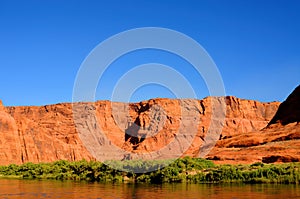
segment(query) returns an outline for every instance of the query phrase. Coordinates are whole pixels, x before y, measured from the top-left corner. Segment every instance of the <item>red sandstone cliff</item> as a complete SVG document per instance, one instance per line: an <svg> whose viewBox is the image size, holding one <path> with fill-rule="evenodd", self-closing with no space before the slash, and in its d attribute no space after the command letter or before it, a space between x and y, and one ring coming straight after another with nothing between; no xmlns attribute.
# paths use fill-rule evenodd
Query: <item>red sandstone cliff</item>
<svg viewBox="0 0 300 199"><path fill-rule="evenodd" d="M275 115L266 127L259 131L250 131L246 134L242 134L238 133L231 137L218 141L215 148L209 153L208 158L213 159L217 162L222 163L246 163L262 161L266 163L279 162L291 162L300 161L300 87L299 85L279 107Z"/></svg>
<svg viewBox="0 0 300 199"><path fill-rule="evenodd" d="M230 149L239 146L230 141L237 136L248 137L248 132L256 132L267 125L278 109L280 102L264 103L251 100L243 100L232 96L224 98L209 97L202 100L184 100L156 99L130 104L105 101L99 101L95 103L76 103L75 108L69 103L41 106L30 106L4 107L0 103L0 165L12 163L35 162L47 162L62 159L70 160L91 159L98 157L109 159L134 158L133 154L146 154L144 158L168 158L175 154L198 156L211 148L200 147L210 142L205 135L215 133L220 126L224 124L221 134L216 134L220 140L217 144L217 149ZM224 112L220 111L222 99L226 106L226 115L224 123L218 121ZM225 153L225 157L217 150L206 157L218 157L223 159L232 157ZM115 147L132 156L123 158L109 147ZM243 160L242 153L238 153L233 161ZM254 142L261 143L262 136L258 135L250 145ZM151 153L156 151L160 151L156 156ZM104 133L104 137L99 135L100 131ZM211 120L213 110L215 118ZM98 149L102 145L107 147Z"/></svg>

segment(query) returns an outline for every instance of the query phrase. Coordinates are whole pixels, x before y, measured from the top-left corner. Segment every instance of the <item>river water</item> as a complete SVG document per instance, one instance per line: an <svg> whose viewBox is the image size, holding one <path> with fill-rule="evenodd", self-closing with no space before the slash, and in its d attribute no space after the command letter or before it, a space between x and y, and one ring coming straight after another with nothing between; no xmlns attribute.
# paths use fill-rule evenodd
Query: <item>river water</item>
<svg viewBox="0 0 300 199"><path fill-rule="evenodd" d="M41 181L33 180L0 179L0 198L81 198L96 198L141 199L165 199L169 198L174 199L181 199L190 198L201 199L212 198L225 199L229 198L233 199L244 198L266 199L269 198L282 198L286 199L291 198L300 198L300 187L295 185L276 185L258 184L254 185L236 184L166 184L159 185L139 184L110 184L64 181L57 181L45 180Z"/></svg>

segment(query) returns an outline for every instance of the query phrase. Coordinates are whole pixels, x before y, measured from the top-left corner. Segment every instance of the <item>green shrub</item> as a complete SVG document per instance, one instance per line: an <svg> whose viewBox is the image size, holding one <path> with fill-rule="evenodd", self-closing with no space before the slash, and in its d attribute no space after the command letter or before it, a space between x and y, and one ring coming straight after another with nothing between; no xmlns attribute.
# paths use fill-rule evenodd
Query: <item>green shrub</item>
<svg viewBox="0 0 300 199"><path fill-rule="evenodd" d="M139 160L113 161L109 161L105 163L94 161L88 161L84 160L73 162L62 160L50 163L44 163L34 164L29 162L21 165L12 164L7 166L0 166L0 176L13 177L17 177L29 179L46 179L69 180L81 180L103 182L121 182L128 181L138 183L168 183L172 182L205 183L222 183L233 182L256 183L272 183L299 184L300 180L300 163L269 164L257 163L249 165L214 165L212 161L199 158L194 158L187 157L175 160L149 160L145 161ZM132 173L132 171L142 171L137 173Z"/></svg>

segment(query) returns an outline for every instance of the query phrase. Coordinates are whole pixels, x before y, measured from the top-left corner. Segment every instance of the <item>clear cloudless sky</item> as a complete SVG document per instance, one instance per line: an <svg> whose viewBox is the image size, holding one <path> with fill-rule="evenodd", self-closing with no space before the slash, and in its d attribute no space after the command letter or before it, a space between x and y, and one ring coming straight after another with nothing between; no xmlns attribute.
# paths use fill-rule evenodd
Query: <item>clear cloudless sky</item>
<svg viewBox="0 0 300 199"><path fill-rule="evenodd" d="M222 76L227 95L232 95L242 98L264 101L283 101L287 96L300 82L300 1L284 0L253 0L249 1L233 0L125 0L73 1L63 0L26 1L0 0L0 98L5 105L39 105L63 102L71 102L73 87L77 72L85 58L100 42L118 33L129 29L143 27L160 27L172 29L184 33L201 44L210 55L216 64ZM110 99L113 87L121 76L137 65L154 62L170 66L189 79L199 99L209 95L202 79L198 80L190 66L184 60L173 54L156 50L145 50L131 53L122 57L112 64L99 84L96 94L96 99ZM139 88L132 94L131 101L137 101L157 97L177 97L169 89L161 86L149 84Z"/></svg>

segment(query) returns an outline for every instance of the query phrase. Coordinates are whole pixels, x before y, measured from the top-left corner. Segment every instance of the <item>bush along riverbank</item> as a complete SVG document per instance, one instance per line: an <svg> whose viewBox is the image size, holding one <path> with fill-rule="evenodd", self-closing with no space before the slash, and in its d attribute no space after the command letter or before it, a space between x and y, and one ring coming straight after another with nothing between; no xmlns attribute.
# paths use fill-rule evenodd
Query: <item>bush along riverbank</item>
<svg viewBox="0 0 300 199"><path fill-rule="evenodd" d="M300 180L300 170L299 172L300 163L266 164L260 163L256 163L249 165L216 165L211 161L205 159L185 157L177 160L155 160L143 161L139 160L117 161L108 161L109 165L113 165L113 167L108 166L104 163L93 161L84 161L70 162L62 160L51 163L40 163L36 164L30 163L19 165L12 164L7 166L0 166L0 176L4 177L30 179L45 179L68 180L82 180L96 182L111 182L152 183L171 183L175 182L200 183L229 183L233 182L252 183L271 183L294 184L299 184ZM146 173L134 173L133 171L151 171ZM122 171L112 168L116 168L122 169Z"/></svg>

